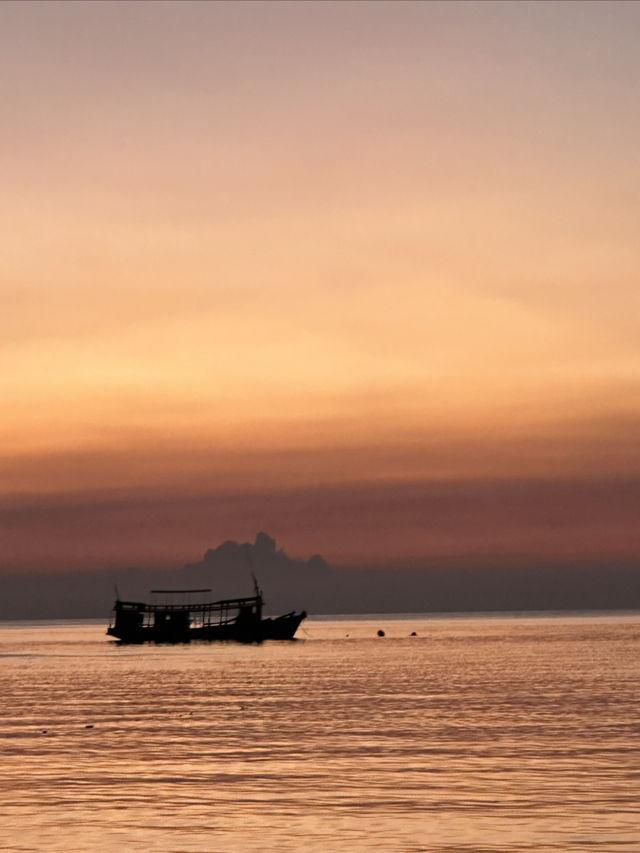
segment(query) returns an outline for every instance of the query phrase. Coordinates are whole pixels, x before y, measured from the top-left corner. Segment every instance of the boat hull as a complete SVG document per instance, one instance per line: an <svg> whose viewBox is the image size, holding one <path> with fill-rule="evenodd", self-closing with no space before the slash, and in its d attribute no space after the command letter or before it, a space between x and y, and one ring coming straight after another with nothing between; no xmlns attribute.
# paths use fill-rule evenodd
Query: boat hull
<svg viewBox="0 0 640 853"><path fill-rule="evenodd" d="M294 639L296 631L301 623L307 616L306 610L299 613L292 612L276 618L266 618L261 620L261 629L262 639L283 640L287 640Z"/></svg>

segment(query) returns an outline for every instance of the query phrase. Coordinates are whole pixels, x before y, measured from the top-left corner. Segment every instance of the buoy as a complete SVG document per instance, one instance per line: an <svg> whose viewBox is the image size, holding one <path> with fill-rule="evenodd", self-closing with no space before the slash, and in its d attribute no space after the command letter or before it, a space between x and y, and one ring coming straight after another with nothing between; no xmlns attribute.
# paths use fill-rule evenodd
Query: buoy
<svg viewBox="0 0 640 853"><path fill-rule="evenodd" d="M417 633L414 631L412 631L410 636L417 636Z"/></svg>
<svg viewBox="0 0 640 853"><path fill-rule="evenodd" d="M380 628L377 632L378 637L383 637L385 636L385 632L381 629Z"/></svg>

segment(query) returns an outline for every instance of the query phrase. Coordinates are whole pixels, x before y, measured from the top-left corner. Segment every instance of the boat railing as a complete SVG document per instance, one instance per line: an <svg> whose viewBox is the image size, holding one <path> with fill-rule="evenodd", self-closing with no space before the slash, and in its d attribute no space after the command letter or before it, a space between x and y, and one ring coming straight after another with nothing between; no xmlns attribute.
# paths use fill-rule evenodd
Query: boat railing
<svg viewBox="0 0 640 853"><path fill-rule="evenodd" d="M237 619L240 613L249 611L260 619L262 604L260 595L240 598L220 600L215 602L201 603L148 603L129 601L117 601L116 610L127 610L136 612L140 620L141 627L154 625L158 617L165 617L171 618L172 614L188 614L189 623L193 626L206 626L216 623L221 625L232 622Z"/></svg>

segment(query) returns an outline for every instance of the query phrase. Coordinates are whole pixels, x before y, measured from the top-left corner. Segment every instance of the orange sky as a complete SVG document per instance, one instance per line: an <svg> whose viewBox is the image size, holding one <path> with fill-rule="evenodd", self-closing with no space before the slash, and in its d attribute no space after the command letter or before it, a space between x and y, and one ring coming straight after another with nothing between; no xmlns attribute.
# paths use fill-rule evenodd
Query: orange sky
<svg viewBox="0 0 640 853"><path fill-rule="evenodd" d="M4 82L0 206L0 401L0 542L5 569L185 561L224 538L248 538L264 527L291 550L349 563L435 557L638 556L637 516L640 338L637 238L640 58L637 51L640 5L625 3L63 3L0 4L0 72Z"/></svg>

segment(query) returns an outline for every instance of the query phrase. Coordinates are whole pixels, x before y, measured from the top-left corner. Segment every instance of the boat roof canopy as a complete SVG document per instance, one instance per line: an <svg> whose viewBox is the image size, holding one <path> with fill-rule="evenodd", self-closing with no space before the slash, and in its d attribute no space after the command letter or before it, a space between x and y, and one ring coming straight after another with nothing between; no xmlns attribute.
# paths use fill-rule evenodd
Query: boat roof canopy
<svg viewBox="0 0 640 853"><path fill-rule="evenodd" d="M201 589L162 589L150 590L151 594L178 594L199 593L209 592L213 591L209 588L203 588Z"/></svg>

